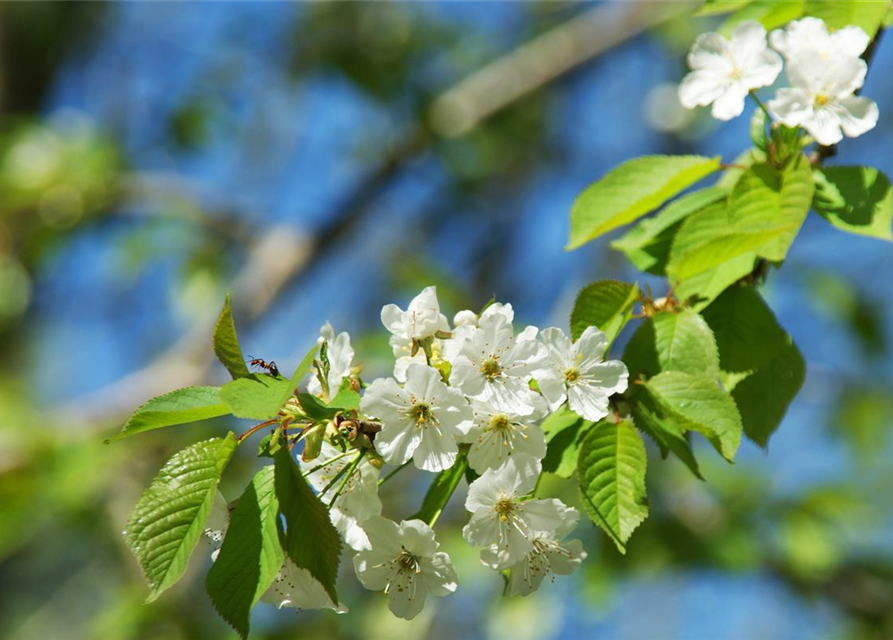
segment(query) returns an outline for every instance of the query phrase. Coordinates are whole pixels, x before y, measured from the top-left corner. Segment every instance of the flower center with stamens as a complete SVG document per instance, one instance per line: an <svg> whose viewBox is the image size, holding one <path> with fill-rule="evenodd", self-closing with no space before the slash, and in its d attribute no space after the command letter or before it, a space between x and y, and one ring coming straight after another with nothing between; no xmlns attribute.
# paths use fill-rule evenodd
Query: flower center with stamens
<svg viewBox="0 0 893 640"><path fill-rule="evenodd" d="M491 417L487 430L503 432L507 431L510 427L510 420L503 414L499 414Z"/></svg>
<svg viewBox="0 0 893 640"><path fill-rule="evenodd" d="M502 369L497 358L491 357L480 364L480 371L485 377L491 380L498 376L501 373Z"/></svg>
<svg viewBox="0 0 893 640"><path fill-rule="evenodd" d="M434 415L429 404L424 403L420 403L413 406L410 412L418 427L422 427L434 421Z"/></svg>
<svg viewBox="0 0 893 640"><path fill-rule="evenodd" d="M500 518L501 521L505 522L514 513L516 506L514 500L507 498L503 498L495 503L495 509Z"/></svg>
<svg viewBox="0 0 893 640"><path fill-rule="evenodd" d="M573 368L566 371L565 374L566 381L571 384L576 382L580 377L580 375L576 368Z"/></svg>
<svg viewBox="0 0 893 640"><path fill-rule="evenodd" d="M829 102L829 98L824 94L818 94L815 98L815 105L820 107L825 105Z"/></svg>

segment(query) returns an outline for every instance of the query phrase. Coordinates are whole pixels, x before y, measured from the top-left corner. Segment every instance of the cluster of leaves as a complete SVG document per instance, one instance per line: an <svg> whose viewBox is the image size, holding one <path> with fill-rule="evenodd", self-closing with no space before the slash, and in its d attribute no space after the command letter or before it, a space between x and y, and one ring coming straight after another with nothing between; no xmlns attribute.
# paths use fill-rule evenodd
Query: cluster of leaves
<svg viewBox="0 0 893 640"><path fill-rule="evenodd" d="M359 396L355 391L344 388L326 405L310 395L296 392L299 383L306 377L317 355L317 346L310 350L289 379L278 375L250 373L242 354L227 300L214 330L214 351L234 379L220 387L188 387L154 398L137 409L114 440L155 429L227 415L264 421L258 427L270 426L272 434L264 439L258 455L274 459L258 472L232 508L230 524L218 557L207 577L206 589L216 609L244 638L248 635L250 610L275 579L286 557L298 567L309 570L336 603L335 581L341 553L341 539L330 521L327 509L310 487L292 456L289 444L299 436L288 436L288 424L301 422L303 435L322 431L335 415L357 408ZM135 506L126 529L126 538L152 587L147 601L152 601L183 577L190 557L205 530L221 476L244 438L230 434L200 442L179 451L166 463Z"/></svg>
<svg viewBox="0 0 893 640"><path fill-rule="evenodd" d="M768 128L764 112L757 109L751 124L753 147L727 166L718 157L684 156L648 156L629 160L587 188L573 204L569 250L659 210L610 243L643 272L668 278L668 297L654 300L635 285L612 281L598 281L581 290L570 321L575 338L588 324L597 324L613 337L631 320L635 300L641 301L641 321L625 347L622 358L630 370L630 390L616 401L616 417L593 425L555 415L543 425L550 440L549 458L560 475L576 472L589 516L623 549L632 532L649 514L645 488L646 451L640 433L651 437L665 457L673 453L699 478L703 478L690 443L691 432L704 436L723 458L732 462L743 435L764 448L805 380L804 358L756 289L770 266L780 266L811 209L840 230L892 241L893 195L888 177L873 167L821 167L822 149L804 155L810 140L799 131L776 124ZM814 3L709 2L701 13L738 10L729 22L775 16L785 6L784 22L800 16ZM822 11L813 11L837 27L854 22L843 6L856 3L820 3ZM713 186L689 191L696 182L722 170L722 174ZM855 22L875 34L886 11L877 11L877 21L865 26L865 13ZM828 15L828 5L842 5Z"/></svg>

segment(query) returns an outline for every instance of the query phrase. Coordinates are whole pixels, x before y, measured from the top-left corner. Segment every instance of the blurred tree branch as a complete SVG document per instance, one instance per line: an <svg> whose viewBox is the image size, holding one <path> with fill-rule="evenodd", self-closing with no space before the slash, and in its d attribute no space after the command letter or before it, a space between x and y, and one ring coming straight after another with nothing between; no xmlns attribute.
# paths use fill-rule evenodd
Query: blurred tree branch
<svg viewBox="0 0 893 640"><path fill-rule="evenodd" d="M301 278L317 256L323 255L358 226L371 209L369 205L408 161L430 147L433 136L464 136L483 122L486 118L569 71L654 26L692 7L691 2L657 3L624 3L601 5L588 10L492 62L445 91L432 101L432 132L414 125L407 128L402 138L369 174L354 188L328 218L325 226L313 239L282 225L268 230L250 242L247 261L232 282L234 312L243 328L250 327L286 288ZM106 430L109 421L120 419L149 398L178 387L194 385L206 379L214 362L210 341L217 310L213 309L148 365L95 392L64 403L57 411L67 419L86 422L91 429ZM159 182L139 177L126 187L133 196L146 189L157 190ZM178 190L186 195L193 189L178 183ZM171 183L168 176L160 184Z"/></svg>

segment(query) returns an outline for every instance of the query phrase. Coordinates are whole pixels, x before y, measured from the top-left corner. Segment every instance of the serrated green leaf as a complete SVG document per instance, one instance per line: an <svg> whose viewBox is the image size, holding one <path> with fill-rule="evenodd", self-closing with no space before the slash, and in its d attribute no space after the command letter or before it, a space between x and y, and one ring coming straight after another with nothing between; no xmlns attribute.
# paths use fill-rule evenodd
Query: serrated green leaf
<svg viewBox="0 0 893 640"><path fill-rule="evenodd" d="M717 203L687 217L674 237L667 269L671 281L684 281L688 278L750 252L774 261L782 260L808 213L814 187L810 167L801 156L787 170L779 171L766 164L756 164L742 173L731 192L727 206Z"/></svg>
<svg viewBox="0 0 893 640"><path fill-rule="evenodd" d="M217 438L197 443L175 454L163 467L150 486L142 495L133 509L125 534L128 544L139 562L152 588L146 602L151 602L181 578L186 569L190 555L202 534L215 497L220 476L236 449L237 440L230 432L225 439Z"/></svg>
<svg viewBox="0 0 893 640"><path fill-rule="evenodd" d="M234 379L246 377L250 374L240 348L231 313L231 297L227 295L225 303L216 323L213 335L214 350L217 357Z"/></svg>
<svg viewBox="0 0 893 640"><path fill-rule="evenodd" d="M275 378L266 374L251 374L250 376L236 379L225 384L220 390L220 396L235 417L259 420L266 420L276 416L284 403L283 398L287 398L291 391L290 382L282 378Z"/></svg>
<svg viewBox="0 0 893 640"><path fill-rule="evenodd" d="M824 20L831 31L851 25L860 27L872 38L881 25L890 6L889 0L807 0L804 9L805 15L816 17Z"/></svg>
<svg viewBox="0 0 893 640"><path fill-rule="evenodd" d="M893 193L889 179L881 172L873 167L830 167L815 171L816 190L813 200L813 209L834 226L851 233L893 241Z"/></svg>
<svg viewBox="0 0 893 640"><path fill-rule="evenodd" d="M330 521L329 512L308 485L287 447L281 447L275 457L275 489L285 523L284 548L287 556L297 566L308 570L313 577L321 583L333 602L338 602L336 587L337 573L342 545L339 534Z"/></svg>
<svg viewBox="0 0 893 640"><path fill-rule="evenodd" d="M625 162L591 185L578 196L572 208L570 240L566 249L574 249L611 230L629 223L659 206L678 193L718 169L720 162L719 157L709 158L701 156L645 156Z"/></svg>
<svg viewBox="0 0 893 640"><path fill-rule="evenodd" d="M245 639L248 635L251 609L273 582L283 563L284 555L280 542L277 524L279 506L274 487L274 467L270 465L260 470L238 500L217 559L207 575L205 583L207 592L217 612Z"/></svg>
<svg viewBox="0 0 893 640"><path fill-rule="evenodd" d="M575 302L570 321L572 338L575 342L588 326L596 326L608 336L608 344L611 344L628 320L635 302L639 294L638 285L613 280L601 280L589 284L580 291Z"/></svg>
<svg viewBox="0 0 893 640"><path fill-rule="evenodd" d="M753 271L757 258L755 253L748 252L688 278L677 286L675 290L676 296L690 307L696 311L700 311L709 304L724 291L733 284Z"/></svg>
<svg viewBox="0 0 893 640"><path fill-rule="evenodd" d="M644 444L637 430L629 421L623 421L618 424L603 420L589 430L581 445L578 462L578 474L584 507L591 519L609 535L621 553L625 553L625 546L632 533L648 515L645 479L647 460Z"/></svg>
<svg viewBox="0 0 893 640"><path fill-rule="evenodd" d="M737 384L732 392L732 396L739 408L746 435L759 446L766 447L771 436L780 424L790 404L800 390L805 379L806 368L802 356L790 337L786 335L784 347L776 353L772 359Z"/></svg>
<svg viewBox="0 0 893 640"><path fill-rule="evenodd" d="M674 371L668 371L653 377L645 383L645 387L662 408L675 418L679 427L686 431L697 431L703 435L726 460L732 461L739 447L743 428L740 414L732 397L722 391L714 380L694 374Z"/></svg>
<svg viewBox="0 0 893 640"><path fill-rule="evenodd" d="M445 507L456 488L468 469L467 452L460 451L453 466L438 473L427 490L420 510L408 519L419 519L428 524L437 519Z"/></svg>
<svg viewBox="0 0 893 640"><path fill-rule="evenodd" d="M651 376L663 371L680 371L698 374L715 379L719 378L719 359L716 344L710 327L697 313L689 309L684 309L677 313L667 312L658 313L641 324L626 346L623 357L632 377L642 374Z"/></svg>
<svg viewBox="0 0 893 640"><path fill-rule="evenodd" d="M673 238L686 217L726 197L727 193L721 189L710 187L683 196L668 204L654 216L642 221L621 237L611 242L612 248L624 252L629 260L639 269L657 275L664 275Z"/></svg>
<svg viewBox="0 0 893 640"><path fill-rule="evenodd" d="M108 443L135 434L164 427L194 422L229 414L231 410L220 400L220 389L216 387L187 387L153 398L138 408L125 423L120 433L105 441Z"/></svg>
<svg viewBox="0 0 893 640"><path fill-rule="evenodd" d="M700 469L689 442L685 435L685 427L681 426L673 414L660 405L645 388L640 393L636 394L635 399L631 406L631 413L637 427L652 438L656 442L665 459L669 450L686 465L697 478L703 479Z"/></svg>

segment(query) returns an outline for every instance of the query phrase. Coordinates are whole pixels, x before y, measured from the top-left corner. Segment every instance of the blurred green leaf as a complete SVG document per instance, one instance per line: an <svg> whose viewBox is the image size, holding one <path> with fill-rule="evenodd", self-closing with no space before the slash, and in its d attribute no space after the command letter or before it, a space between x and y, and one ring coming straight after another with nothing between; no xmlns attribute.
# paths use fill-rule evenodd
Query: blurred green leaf
<svg viewBox="0 0 893 640"><path fill-rule="evenodd" d="M453 466L438 473L427 490L421 508L410 519L418 519L428 523L437 518L443 510L468 468L467 453L460 451Z"/></svg>
<svg viewBox="0 0 893 640"><path fill-rule="evenodd" d="M611 242L612 248L623 251L631 262L641 270L658 275L664 275L673 239L683 220L695 212L726 197L726 192L719 188L709 187L680 197L667 205L654 216L641 222L619 238Z"/></svg>
<svg viewBox="0 0 893 640"><path fill-rule="evenodd" d="M542 464L542 470L568 479L576 472L580 448L583 439L593 423L580 418L576 413L563 406L544 420L541 426L546 436L547 452Z"/></svg>
<svg viewBox="0 0 893 640"><path fill-rule="evenodd" d="M860 27L871 37L875 35L890 7L889 1L885 0L805 0L804 14L824 20L830 30L836 30L850 25Z"/></svg>
<svg viewBox="0 0 893 640"><path fill-rule="evenodd" d="M853 233L893 241L893 193L889 180L882 172L870 167L828 167L814 172L816 189L813 201L813 209L837 228Z"/></svg>
<svg viewBox="0 0 893 640"><path fill-rule="evenodd" d="M718 169L720 162L719 157L709 158L701 156L643 156L625 162L591 185L578 196L572 208L570 240L566 249L574 249L611 230L629 223L659 206L673 196Z"/></svg>

